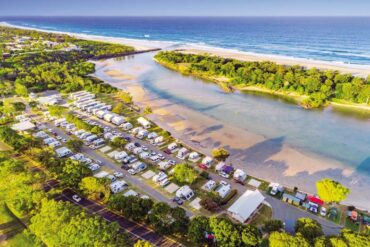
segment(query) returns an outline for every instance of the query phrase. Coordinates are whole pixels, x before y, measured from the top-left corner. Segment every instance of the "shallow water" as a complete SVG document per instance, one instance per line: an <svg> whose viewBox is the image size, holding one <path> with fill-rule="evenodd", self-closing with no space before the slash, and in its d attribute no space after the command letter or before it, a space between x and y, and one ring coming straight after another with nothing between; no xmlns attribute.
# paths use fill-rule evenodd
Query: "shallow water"
<svg viewBox="0 0 370 247"><path fill-rule="evenodd" d="M184 76L163 67L152 60L154 53L147 53L120 60L114 68L134 74L136 73L135 67L145 67L146 73L137 72L138 80L146 90L157 97L166 99L172 102L180 104L225 123L250 131L268 138L282 138L283 142L294 148L316 154L339 161L345 165L359 170L363 173L370 173L370 116L362 112L355 113L336 109L328 108L320 110L305 110L300 107L285 100L272 96L249 94L239 92L231 94L224 93L218 86L189 76ZM104 79L104 73L98 75Z"/></svg>

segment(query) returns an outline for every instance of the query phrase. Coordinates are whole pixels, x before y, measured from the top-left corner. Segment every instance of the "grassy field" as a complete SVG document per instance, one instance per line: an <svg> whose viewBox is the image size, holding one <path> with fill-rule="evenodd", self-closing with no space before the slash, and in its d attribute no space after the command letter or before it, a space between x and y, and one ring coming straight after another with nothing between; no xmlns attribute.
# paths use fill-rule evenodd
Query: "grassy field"
<svg viewBox="0 0 370 247"><path fill-rule="evenodd" d="M24 226L20 224L17 220L8 210L3 202L1 202L0 205L0 246L5 246L9 247L12 246L16 247L21 246L23 247L34 246L33 240L29 238L24 232Z"/></svg>
<svg viewBox="0 0 370 247"><path fill-rule="evenodd" d="M9 151L13 149L5 143L1 141L0 142L0 151Z"/></svg>

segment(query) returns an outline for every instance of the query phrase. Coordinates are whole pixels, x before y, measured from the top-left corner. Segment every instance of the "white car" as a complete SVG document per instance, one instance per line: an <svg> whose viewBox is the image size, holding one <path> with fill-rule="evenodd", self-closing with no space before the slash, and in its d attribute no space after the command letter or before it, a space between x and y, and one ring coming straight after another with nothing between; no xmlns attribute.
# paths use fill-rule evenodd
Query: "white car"
<svg viewBox="0 0 370 247"><path fill-rule="evenodd" d="M327 211L325 207L321 207L320 211L320 215L324 217L326 216L327 212Z"/></svg>
<svg viewBox="0 0 370 247"><path fill-rule="evenodd" d="M79 202L83 199L80 197L76 194L72 196L72 199L77 202Z"/></svg>
<svg viewBox="0 0 370 247"><path fill-rule="evenodd" d="M129 169L128 172L129 174L134 175L138 173L138 171L134 169Z"/></svg>
<svg viewBox="0 0 370 247"><path fill-rule="evenodd" d="M167 186L170 182L170 180L168 180L167 178L163 180L159 183L161 187L163 187Z"/></svg>

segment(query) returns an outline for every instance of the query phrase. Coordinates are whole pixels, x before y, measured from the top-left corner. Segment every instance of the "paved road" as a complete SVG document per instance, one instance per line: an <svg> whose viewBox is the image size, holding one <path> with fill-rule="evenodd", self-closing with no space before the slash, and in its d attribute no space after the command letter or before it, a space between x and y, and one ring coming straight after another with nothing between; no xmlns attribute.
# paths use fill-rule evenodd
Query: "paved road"
<svg viewBox="0 0 370 247"><path fill-rule="evenodd" d="M342 227L321 217L308 212L270 196L265 193L267 202L269 203L272 208L274 218L282 220L285 223L286 231L294 233L294 225L297 219L304 217L316 219L322 226L324 233L328 235L338 234L342 228ZM110 168L114 170L118 170L126 174L125 179L128 182L140 188L141 188L151 196L157 200L166 202L174 206L176 205L169 199L154 189L143 182L137 177L129 175L125 170L118 168L116 164L102 156L95 151L89 148L84 148L84 151L93 158L101 160ZM224 180L231 184L232 188L237 190L240 196L248 189L254 190L255 188L248 185L242 185L234 181L223 178L214 172L208 171L213 179L217 182ZM147 142L131 136L134 141L146 146L151 150L158 151L158 147L154 146ZM98 122L104 126L107 126L119 132L122 132L114 125L106 122L95 117L88 117ZM182 162L176 158L161 152L167 159L172 159L178 162ZM64 132L55 127L50 125L53 129L57 129L57 133L65 136ZM184 208L187 212L188 216L194 215L191 211Z"/></svg>
<svg viewBox="0 0 370 247"><path fill-rule="evenodd" d="M100 216L109 222L117 222L121 228L123 230L129 233L130 238L135 242L140 239L143 239L150 242L155 246L174 247L178 247L182 245L164 236L160 236L152 230L138 223L135 223L125 218L110 211L103 206L85 198L84 198L79 202L73 201L72 196L76 193L70 189L66 189L59 195L55 198L56 200L67 201L71 202L78 206L82 207L89 212Z"/></svg>

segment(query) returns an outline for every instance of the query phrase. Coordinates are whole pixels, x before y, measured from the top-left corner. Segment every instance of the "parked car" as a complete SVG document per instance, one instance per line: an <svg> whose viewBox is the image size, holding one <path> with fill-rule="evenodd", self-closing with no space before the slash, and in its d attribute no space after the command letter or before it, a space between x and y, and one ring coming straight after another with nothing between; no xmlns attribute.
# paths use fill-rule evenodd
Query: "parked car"
<svg viewBox="0 0 370 247"><path fill-rule="evenodd" d="M72 199L77 202L79 202L83 199L80 197L76 194L72 196Z"/></svg>
<svg viewBox="0 0 370 247"><path fill-rule="evenodd" d="M327 211L325 207L321 207L320 211L320 215L324 217L326 216L327 212Z"/></svg>
<svg viewBox="0 0 370 247"><path fill-rule="evenodd" d="M168 185L169 183L170 185L170 180L168 180L167 178L163 180L159 183L161 187L164 187Z"/></svg>
<svg viewBox="0 0 370 247"><path fill-rule="evenodd" d="M174 197L173 200L173 202L177 203L178 205L182 205L183 204L183 200L179 197Z"/></svg>

